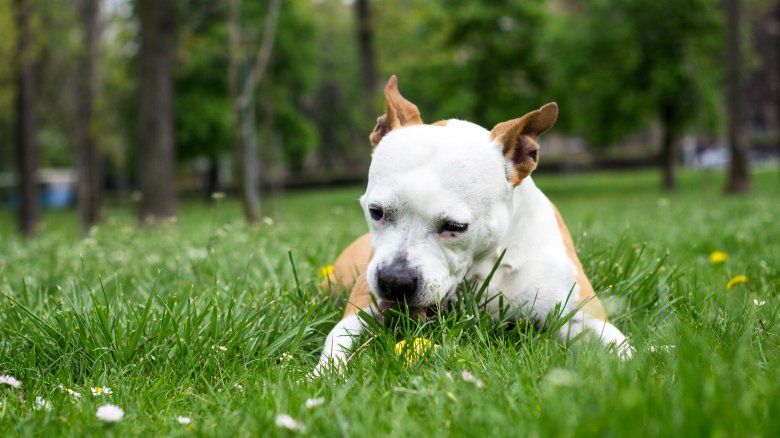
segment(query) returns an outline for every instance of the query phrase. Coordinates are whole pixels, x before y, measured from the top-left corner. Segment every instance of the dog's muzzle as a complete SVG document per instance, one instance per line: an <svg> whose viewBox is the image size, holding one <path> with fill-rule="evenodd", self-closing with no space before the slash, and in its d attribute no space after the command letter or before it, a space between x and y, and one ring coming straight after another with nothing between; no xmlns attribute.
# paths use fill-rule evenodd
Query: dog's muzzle
<svg viewBox="0 0 780 438"><path fill-rule="evenodd" d="M389 301L400 302L406 301L411 302L417 291L418 286L420 282L419 274L416 270L409 266L405 259L401 258L396 258L393 262L388 265L381 267L377 270L377 283L378 293L381 299Z"/></svg>

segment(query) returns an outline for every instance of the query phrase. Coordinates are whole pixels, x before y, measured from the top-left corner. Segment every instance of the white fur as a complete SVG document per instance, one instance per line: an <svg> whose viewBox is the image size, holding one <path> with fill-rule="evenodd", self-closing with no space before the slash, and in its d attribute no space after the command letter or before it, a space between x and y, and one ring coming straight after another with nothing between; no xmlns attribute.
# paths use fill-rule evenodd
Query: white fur
<svg viewBox="0 0 780 438"><path fill-rule="evenodd" d="M444 126L418 125L395 130L385 136L374 151L366 192L360 199L371 232L374 255L367 269L366 277L372 293L377 290L377 269L404 255L408 264L422 274L420 291L408 303L413 306L425 307L453 298L457 285L465 279L483 281L497 262L502 250L506 252L490 283L486 296L488 310L495 316L499 300L493 298L500 294L516 315L542 322L557 308L563 315L575 313L559 333L565 340L587 331L598 336L605 345L617 345L621 354L630 357L631 350L624 335L610 323L595 319L576 310L574 299L579 293L575 280L578 271L567 253L552 204L528 176L515 188L510 182L512 168L501 152L501 145L490 141L488 131L470 122L451 120ZM348 329L352 335L362 326L349 317L337 325L328 337L320 364L343 360L352 345L341 333ZM470 225L468 230L457 237L446 237L438 233L437 225L442 217ZM370 206L381 206L390 216L390 220L374 221L369 214Z"/></svg>

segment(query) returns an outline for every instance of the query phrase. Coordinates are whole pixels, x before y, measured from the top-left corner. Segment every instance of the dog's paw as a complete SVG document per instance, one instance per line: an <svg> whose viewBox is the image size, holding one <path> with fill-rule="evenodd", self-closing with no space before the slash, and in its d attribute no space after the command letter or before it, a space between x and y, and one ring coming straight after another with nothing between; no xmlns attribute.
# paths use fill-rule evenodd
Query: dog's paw
<svg viewBox="0 0 780 438"><path fill-rule="evenodd" d="M337 376L343 378L346 366L345 358L343 358L338 355L329 356L323 355L313 370L307 374L307 380L312 381L328 374L332 374Z"/></svg>
<svg viewBox="0 0 780 438"><path fill-rule="evenodd" d="M630 344L626 338L620 344L614 344L615 350L619 358L624 362L629 360L634 356L635 350Z"/></svg>

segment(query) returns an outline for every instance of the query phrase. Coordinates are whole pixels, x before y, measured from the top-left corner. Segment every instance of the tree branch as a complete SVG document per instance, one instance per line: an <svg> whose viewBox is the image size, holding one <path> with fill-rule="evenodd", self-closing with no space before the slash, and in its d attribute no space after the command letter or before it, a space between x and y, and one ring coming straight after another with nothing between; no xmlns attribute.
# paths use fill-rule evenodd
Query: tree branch
<svg viewBox="0 0 780 438"><path fill-rule="evenodd" d="M257 85L262 78L269 64L275 39L279 13L281 4L281 0L270 0L269 7L264 28L264 33L262 42L257 54L255 63L242 89L238 99L238 103L241 107L245 106Z"/></svg>

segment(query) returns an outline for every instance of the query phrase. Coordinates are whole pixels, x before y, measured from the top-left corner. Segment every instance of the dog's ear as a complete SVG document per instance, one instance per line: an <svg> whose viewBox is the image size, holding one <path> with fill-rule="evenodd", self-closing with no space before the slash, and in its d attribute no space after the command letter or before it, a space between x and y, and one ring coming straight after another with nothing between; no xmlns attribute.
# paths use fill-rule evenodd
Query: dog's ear
<svg viewBox="0 0 780 438"><path fill-rule="evenodd" d="M421 124L423 123L417 106L405 99L398 90L397 78L394 74L388 81L384 89L385 101L385 114L381 116L377 119L377 123L370 136L372 150L376 147L384 135L393 130L405 126Z"/></svg>
<svg viewBox="0 0 780 438"><path fill-rule="evenodd" d="M539 145L537 141L537 137L552 127L556 120L558 113L557 103L551 102L536 110L530 112L519 118L497 124L491 131L490 136L491 141L496 141L501 145L504 156L512 162L515 171L511 178L512 184L516 186L537 167L539 156Z"/></svg>

